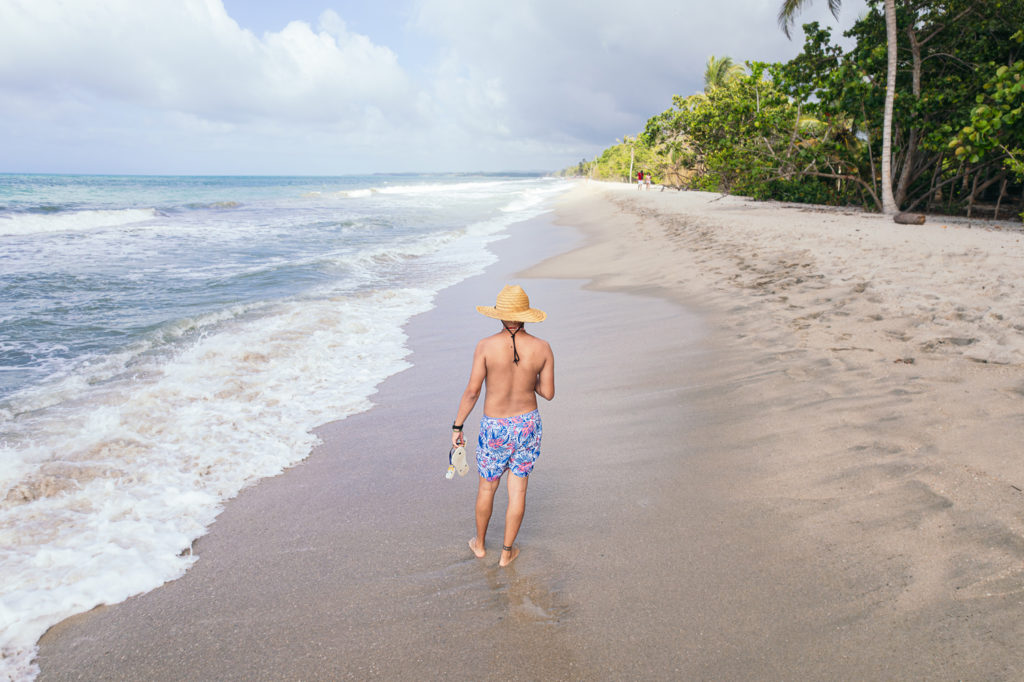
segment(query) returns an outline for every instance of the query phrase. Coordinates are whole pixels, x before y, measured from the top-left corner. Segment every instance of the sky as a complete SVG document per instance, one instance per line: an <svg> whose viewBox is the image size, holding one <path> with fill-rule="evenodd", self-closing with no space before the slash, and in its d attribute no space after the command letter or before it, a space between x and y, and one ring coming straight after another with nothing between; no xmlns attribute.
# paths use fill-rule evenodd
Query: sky
<svg viewBox="0 0 1024 682"><path fill-rule="evenodd" d="M749 0L616 2L607 0L59 0L0 0L0 173L343 175L383 172L553 171L593 157L622 137L642 131L648 118L670 107L672 95L701 91L707 57L728 55L735 60L785 61L802 50L802 22L819 21L839 37L866 11L865 0L846 0L836 20L823 0L807 4L789 41L775 20L782 0Z"/></svg>

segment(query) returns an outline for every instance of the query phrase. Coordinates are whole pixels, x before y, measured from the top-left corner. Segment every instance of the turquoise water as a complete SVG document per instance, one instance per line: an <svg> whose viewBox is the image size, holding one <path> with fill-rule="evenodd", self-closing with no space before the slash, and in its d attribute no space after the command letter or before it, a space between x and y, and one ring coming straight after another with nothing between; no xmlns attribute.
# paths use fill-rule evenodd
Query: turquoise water
<svg viewBox="0 0 1024 682"><path fill-rule="evenodd" d="M206 530L223 501L254 480L277 473L308 455L314 444L313 427L366 409L379 382L406 367L403 325L413 315L429 309L438 291L480 271L495 260L487 245L504 236L510 225L542 212L547 200L567 187L554 179L521 176L419 175L326 178L26 176L0 174L0 604L0 649L9 675L31 678L33 645L50 624L100 603L114 603L180 575L194 559L181 551Z"/></svg>

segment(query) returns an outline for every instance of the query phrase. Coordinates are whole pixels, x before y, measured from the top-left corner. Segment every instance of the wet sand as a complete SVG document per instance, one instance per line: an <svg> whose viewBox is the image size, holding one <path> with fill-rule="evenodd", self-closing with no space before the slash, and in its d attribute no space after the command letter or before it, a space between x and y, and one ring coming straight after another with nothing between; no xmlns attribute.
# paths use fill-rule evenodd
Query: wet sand
<svg viewBox="0 0 1024 682"><path fill-rule="evenodd" d="M603 679L1017 679L1024 666L1024 558L1021 438L1024 382L1012 315L1021 304L1013 270L987 256L1011 243L974 237L951 256L933 244L931 256L899 254L888 268L863 245L889 239L878 217L811 212L707 195L645 192L582 186L559 207L557 226L542 218L521 226L495 248L502 260L486 272L440 294L436 308L408 325L413 368L384 382L371 411L321 428L324 443L301 465L241 493L194 548L201 560L182 579L119 605L99 608L56 625L41 641L40 679ZM449 425L467 376L473 345L494 323L474 312L509 281L520 282L549 319L530 330L551 342L556 354L556 399L543 405L544 450L530 484L518 558L508 569L497 568L504 490L499 491L486 559L472 557L474 476L444 480ZM913 276L923 268L973 276L972 287L1003 287L980 319L953 289L922 291ZM990 352L986 365L964 353L980 347ZM467 423L473 442L480 406Z"/></svg>

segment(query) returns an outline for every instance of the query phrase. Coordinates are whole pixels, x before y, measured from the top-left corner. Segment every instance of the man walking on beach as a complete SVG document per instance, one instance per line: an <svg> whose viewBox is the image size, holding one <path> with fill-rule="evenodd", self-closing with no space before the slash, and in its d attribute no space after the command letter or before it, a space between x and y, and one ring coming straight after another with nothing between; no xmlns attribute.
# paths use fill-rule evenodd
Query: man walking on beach
<svg viewBox="0 0 1024 682"><path fill-rule="evenodd" d="M501 321L502 330L479 341L475 349L469 382L462 396L452 430L452 445L464 445L463 426L473 409L486 382L486 390L477 451L477 469L480 477L475 508L476 536L468 542L477 558L485 557L485 538L492 512L494 497L504 471L511 471L507 484L509 498L500 566L507 566L519 555L514 543L523 519L528 478L540 453L542 426L537 404L537 394L549 401L554 397L554 360L550 344L524 331L524 323L544 321L546 312L530 308L529 298L519 285L508 285L499 292L495 306L477 306L477 312Z"/></svg>

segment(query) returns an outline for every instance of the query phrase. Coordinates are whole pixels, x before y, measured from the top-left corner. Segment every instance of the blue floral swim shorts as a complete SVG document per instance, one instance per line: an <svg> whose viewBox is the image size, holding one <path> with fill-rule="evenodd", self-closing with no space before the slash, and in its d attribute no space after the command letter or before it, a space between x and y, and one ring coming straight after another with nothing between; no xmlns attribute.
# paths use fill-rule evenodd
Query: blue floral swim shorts
<svg viewBox="0 0 1024 682"><path fill-rule="evenodd" d="M542 435L542 423L538 409L525 414L503 418L482 417L480 427L477 452L477 461L479 476L489 481L497 480L507 468L517 477L525 477L530 474L539 455Z"/></svg>

